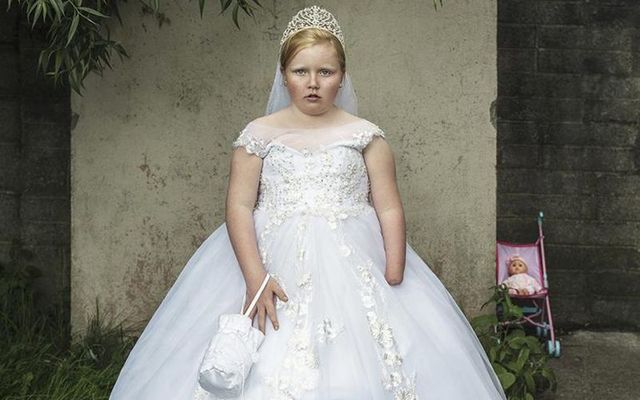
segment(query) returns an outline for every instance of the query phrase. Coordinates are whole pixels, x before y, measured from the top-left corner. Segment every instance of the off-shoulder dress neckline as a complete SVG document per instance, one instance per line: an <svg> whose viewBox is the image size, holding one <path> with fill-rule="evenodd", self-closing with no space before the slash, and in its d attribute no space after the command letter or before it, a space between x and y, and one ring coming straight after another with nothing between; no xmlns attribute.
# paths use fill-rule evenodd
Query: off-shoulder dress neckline
<svg viewBox="0 0 640 400"><path fill-rule="evenodd" d="M253 121L249 123L257 126L269 129L279 130L296 131L310 131L325 130L332 129L330 130L342 128L359 123L363 123L367 120L361 118L360 119L338 125L331 126L310 128L290 127L277 127Z"/></svg>

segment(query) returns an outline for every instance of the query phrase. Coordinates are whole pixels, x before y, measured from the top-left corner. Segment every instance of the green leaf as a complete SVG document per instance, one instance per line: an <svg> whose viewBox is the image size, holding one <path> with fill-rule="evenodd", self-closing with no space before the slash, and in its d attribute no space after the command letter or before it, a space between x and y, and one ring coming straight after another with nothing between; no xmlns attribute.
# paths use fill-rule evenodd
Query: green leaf
<svg viewBox="0 0 640 400"><path fill-rule="evenodd" d="M39 2L34 3L36 6L31 28L33 29L42 11L42 3L38 1Z"/></svg>
<svg viewBox="0 0 640 400"><path fill-rule="evenodd" d="M500 364L496 363L492 363L492 366L496 374L503 374L509 372Z"/></svg>
<svg viewBox="0 0 640 400"><path fill-rule="evenodd" d="M498 362L502 363L506 363L508 360L512 358L512 357L511 353L507 347L504 347L500 349L498 353Z"/></svg>
<svg viewBox="0 0 640 400"><path fill-rule="evenodd" d="M59 22L61 20L62 14L57 1L55 0L50 0L49 2L54 14L55 14L55 22Z"/></svg>
<svg viewBox="0 0 640 400"><path fill-rule="evenodd" d="M522 369L518 364L518 363L514 361L507 362L509 363L504 364L506 368L515 374L519 374L520 373Z"/></svg>
<svg viewBox="0 0 640 400"><path fill-rule="evenodd" d="M507 338L508 342L508 346L512 349L518 350L524 346L526 342L525 338L521 337L509 338L510 337Z"/></svg>
<svg viewBox="0 0 640 400"><path fill-rule="evenodd" d="M226 11L227 8L231 5L232 1L233 0L221 0L221 6L222 12Z"/></svg>
<svg viewBox="0 0 640 400"><path fill-rule="evenodd" d="M59 74L60 69L62 62L62 56L61 51L56 51L55 61L54 65L54 69L53 71L56 76Z"/></svg>
<svg viewBox="0 0 640 400"><path fill-rule="evenodd" d="M497 374L498 377L504 390L506 390L510 387L515 383L516 379L514 375L508 372L503 373Z"/></svg>
<svg viewBox="0 0 640 400"><path fill-rule="evenodd" d="M205 2L205 0L198 0L199 2L199 8L201 19L203 16Z"/></svg>
<svg viewBox="0 0 640 400"><path fill-rule="evenodd" d="M77 29L79 21L79 13L78 15L77 13L73 16L71 25L69 31L67 42L65 47L67 47L73 38Z"/></svg>
<svg viewBox="0 0 640 400"><path fill-rule="evenodd" d="M29 7L27 9L27 15L30 16L31 16L38 5L39 4L36 0L36 2L31 3Z"/></svg>
<svg viewBox="0 0 640 400"><path fill-rule="evenodd" d="M98 11L88 7L79 7L79 9L93 15L98 16L102 18L110 18L110 17Z"/></svg>
<svg viewBox="0 0 640 400"><path fill-rule="evenodd" d="M542 345L539 341L537 337L529 336L525 338L525 342L526 346L530 349L532 353L536 354L540 354L542 351Z"/></svg>
<svg viewBox="0 0 640 400"><path fill-rule="evenodd" d="M533 396L529 393L525 393L525 395L524 399L527 400L535 400Z"/></svg>
<svg viewBox="0 0 640 400"><path fill-rule="evenodd" d="M64 11L65 5L63 2L63 0L52 0L52 2L57 4L58 9L59 9L62 16L66 15Z"/></svg>
<svg viewBox="0 0 640 400"><path fill-rule="evenodd" d="M474 318L473 318L471 323L473 327L474 326L478 325L479 326L494 325L498 323L497 317L496 316L492 314L487 314L489 315L481 315Z"/></svg>
<svg viewBox="0 0 640 400"><path fill-rule="evenodd" d="M494 362L496 358L497 354L496 349L495 347L491 347L489 353L489 357L491 362Z"/></svg>
<svg viewBox="0 0 640 400"><path fill-rule="evenodd" d="M527 389L530 393L534 393L536 392L536 388L535 381L531 372L527 371L526 370L523 376L524 376L524 378Z"/></svg>
<svg viewBox="0 0 640 400"><path fill-rule="evenodd" d="M522 370L525 364L529 358L530 351L527 347L523 347L520 351L516 362L519 368L517 369Z"/></svg>
<svg viewBox="0 0 640 400"><path fill-rule="evenodd" d="M48 15L48 7L46 1L42 0L44 1L41 2L42 16L43 23L46 23Z"/></svg>
<svg viewBox="0 0 640 400"><path fill-rule="evenodd" d="M556 381L555 373L554 373L552 369L548 367L544 367L541 371L542 376L550 383L553 385Z"/></svg>
<svg viewBox="0 0 640 400"><path fill-rule="evenodd" d="M517 328L519 329L515 329L510 332L507 337L510 338L524 338L526 335L523 329L521 328Z"/></svg>
<svg viewBox="0 0 640 400"><path fill-rule="evenodd" d="M37 68L39 69L43 68L43 63L44 53L45 55L47 50L46 49L40 51L38 59L38 63Z"/></svg>
<svg viewBox="0 0 640 400"><path fill-rule="evenodd" d="M238 21L238 17L239 5L240 4L236 3L233 10L232 15L232 20L239 30L240 28Z"/></svg>
<svg viewBox="0 0 640 400"><path fill-rule="evenodd" d="M115 14L122 27L123 23L117 1L111 3L113 14Z"/></svg>

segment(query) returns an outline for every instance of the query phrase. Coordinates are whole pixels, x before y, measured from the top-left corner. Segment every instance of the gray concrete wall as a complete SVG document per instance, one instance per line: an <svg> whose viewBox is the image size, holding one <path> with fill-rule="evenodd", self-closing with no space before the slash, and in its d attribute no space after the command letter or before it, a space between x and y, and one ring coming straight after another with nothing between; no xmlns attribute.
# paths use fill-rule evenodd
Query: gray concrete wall
<svg viewBox="0 0 640 400"><path fill-rule="evenodd" d="M87 82L87 96L72 98L72 110L80 116L72 135L72 320L75 331L84 327L98 297L103 310L116 318L142 323L149 318L194 250L224 219L224 198L232 140L247 122L263 113L274 72L279 39L290 17L308 3L288 1L267 1L254 22L242 17L243 31L236 31L229 16L218 16L217 3L208 3L204 20L199 19L196 2L162 3L169 22L160 26L135 3L123 4L124 27L114 24L114 37L123 42L132 57L101 78L93 75ZM496 95L496 2L454 1L436 13L430 1L389 1L349 2L328 1L321 4L336 14L346 35L348 63L359 96L361 115L383 127L396 154L399 184L406 211L409 241L432 267L466 311L472 315L487 296L494 272L496 135L489 110Z"/></svg>

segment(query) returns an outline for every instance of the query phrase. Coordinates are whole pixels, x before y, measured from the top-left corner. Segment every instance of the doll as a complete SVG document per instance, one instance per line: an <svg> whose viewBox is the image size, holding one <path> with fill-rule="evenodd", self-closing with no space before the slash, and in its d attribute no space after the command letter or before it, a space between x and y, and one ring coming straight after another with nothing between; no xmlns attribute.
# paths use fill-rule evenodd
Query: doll
<svg viewBox="0 0 640 400"><path fill-rule="evenodd" d="M534 294L542 289L542 288L538 281L527 273L528 267L524 259L518 255L514 255L508 259L507 263L508 267L509 278L505 279L502 283L509 288L509 294L528 295Z"/></svg>

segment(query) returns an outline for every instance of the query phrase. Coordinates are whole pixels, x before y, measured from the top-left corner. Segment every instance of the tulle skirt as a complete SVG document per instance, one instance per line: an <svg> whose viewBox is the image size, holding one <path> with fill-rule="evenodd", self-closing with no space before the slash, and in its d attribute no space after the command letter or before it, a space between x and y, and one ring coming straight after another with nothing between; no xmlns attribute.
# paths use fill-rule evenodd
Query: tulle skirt
<svg viewBox="0 0 640 400"><path fill-rule="evenodd" d="M448 291L408 243L404 279L400 285L390 286L384 278L385 256L380 226L374 209L369 206L362 214L337 221L328 220L324 217L297 213L272 227L266 210L254 210L255 226L266 268L288 294L289 302L277 301L276 307L280 328L276 331L267 317L265 338L259 350L259 357L246 379L243 398L249 400L267 399L348 400L395 399L482 400L507 399L500 384L472 328ZM147 325L127 359L110 396L110 400L188 400L211 400L216 398L198 388L197 369L211 338L216 333L219 314L240 312L245 283L223 222L202 244L192 256Z"/></svg>

